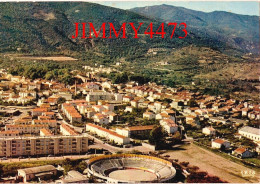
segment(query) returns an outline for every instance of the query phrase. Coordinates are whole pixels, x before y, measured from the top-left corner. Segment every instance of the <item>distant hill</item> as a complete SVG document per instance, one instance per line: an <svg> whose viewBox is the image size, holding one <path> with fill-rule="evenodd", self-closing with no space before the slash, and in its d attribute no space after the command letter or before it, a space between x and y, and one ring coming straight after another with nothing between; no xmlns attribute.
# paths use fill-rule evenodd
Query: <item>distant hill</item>
<svg viewBox="0 0 260 184"><path fill-rule="evenodd" d="M38 54L65 53L78 52L82 54L89 53L96 54L100 57L108 58L133 57L137 58L147 53L150 48L179 48L190 45L209 47L215 49L226 52L230 51L234 53L252 50L255 42L246 41L254 38L249 34L248 38L241 37L247 33L243 30L240 36L232 38L226 44L226 38L222 32L223 28L218 28L221 30L214 30L213 27L208 25L211 19L205 20L207 14L186 9L173 7L167 5L157 6L149 8L144 12L141 8L128 11L92 3L82 2L44 2L12 3L0 3L0 52L22 52ZM198 26L193 28L185 39L178 39L178 36L184 33L177 27L174 39L166 39L156 38L150 39L147 35L137 39L130 38L126 39L102 39L98 38L92 39L78 39L74 40L70 37L74 32L74 22L92 22L98 28L104 22L112 22L118 31L123 22L133 22L137 25L140 22L144 22L140 32L144 31L149 23L153 22L155 28L158 28L163 18L165 21L176 20L177 14L181 18L185 17L191 21L186 23L196 22L201 25L206 25L210 32L208 33L203 29L196 30ZM226 30L226 34L231 34L233 30L231 28ZM176 12L172 8L179 10L174 17L171 12ZM167 34L171 35L171 28L166 29ZM243 44L251 42L244 48ZM158 10L162 7L164 11ZM191 12L189 14L184 11ZM159 13L160 11L165 13ZM252 26L251 30L254 30Z"/></svg>
<svg viewBox="0 0 260 184"><path fill-rule="evenodd" d="M186 22L189 28L189 30L197 34L206 35L214 39L216 39L222 42L226 42L230 46L242 50L246 52L252 52L256 53L259 52L259 16L254 16L242 15L221 11L216 11L209 13L199 11L195 11L190 9L168 5L163 4L163 5L150 6L130 9L132 11L161 21L170 22Z"/></svg>

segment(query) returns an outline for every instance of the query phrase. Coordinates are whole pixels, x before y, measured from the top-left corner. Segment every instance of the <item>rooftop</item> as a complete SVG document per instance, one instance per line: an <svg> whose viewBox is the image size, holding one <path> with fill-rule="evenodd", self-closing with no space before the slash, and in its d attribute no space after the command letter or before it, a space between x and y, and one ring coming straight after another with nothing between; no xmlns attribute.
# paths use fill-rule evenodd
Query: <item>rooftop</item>
<svg viewBox="0 0 260 184"><path fill-rule="evenodd" d="M253 134L258 135L260 135L260 129L259 128L255 128L247 126L242 127L239 131L241 131Z"/></svg>
<svg viewBox="0 0 260 184"><path fill-rule="evenodd" d="M56 170L56 168L54 166L50 165L46 165L42 166L34 167L23 169L19 169L18 172L21 171L22 171L27 174L33 174L45 172Z"/></svg>

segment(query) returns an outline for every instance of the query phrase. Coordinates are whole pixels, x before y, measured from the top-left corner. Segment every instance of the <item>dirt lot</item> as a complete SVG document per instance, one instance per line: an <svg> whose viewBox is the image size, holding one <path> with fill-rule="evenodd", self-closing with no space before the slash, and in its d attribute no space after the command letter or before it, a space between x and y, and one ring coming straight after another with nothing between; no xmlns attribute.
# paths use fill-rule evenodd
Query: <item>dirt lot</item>
<svg viewBox="0 0 260 184"><path fill-rule="evenodd" d="M77 61L77 59L70 57L61 56L57 56L55 57L18 57L16 58L23 59L38 60L46 60L61 61Z"/></svg>
<svg viewBox="0 0 260 184"><path fill-rule="evenodd" d="M191 144L183 147L182 148L184 149L173 150L175 151L170 151L164 154L164 155L168 155L172 156L169 158L178 159L180 163L181 162L184 161L188 162L192 165L198 166L201 170L208 172L209 174L217 176L223 180L233 183L258 183L260 180L260 173L256 171L255 172L255 177L242 177L241 171L251 171L253 170L241 165L233 162L226 159L222 157L193 144Z"/></svg>

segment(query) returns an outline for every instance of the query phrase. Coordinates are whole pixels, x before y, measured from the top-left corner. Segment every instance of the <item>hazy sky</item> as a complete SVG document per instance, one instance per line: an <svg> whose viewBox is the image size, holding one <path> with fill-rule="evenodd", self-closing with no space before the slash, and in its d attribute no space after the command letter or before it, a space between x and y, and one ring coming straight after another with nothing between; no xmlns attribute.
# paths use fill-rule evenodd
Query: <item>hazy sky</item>
<svg viewBox="0 0 260 184"><path fill-rule="evenodd" d="M258 15L259 17L259 2L255 1L251 1L247 2L243 1L223 1L217 2L217 1L197 2L199 1L193 2L185 2L181 1L177 2L163 1L151 1L153 2L147 1L126 1L124 2L120 1L116 2L110 1L97 1L96 3L108 6L110 6L123 9L129 9L135 7L141 7L154 5L167 4L177 6L179 6L191 9L196 10L207 12L218 11L225 11L239 14L250 15Z"/></svg>

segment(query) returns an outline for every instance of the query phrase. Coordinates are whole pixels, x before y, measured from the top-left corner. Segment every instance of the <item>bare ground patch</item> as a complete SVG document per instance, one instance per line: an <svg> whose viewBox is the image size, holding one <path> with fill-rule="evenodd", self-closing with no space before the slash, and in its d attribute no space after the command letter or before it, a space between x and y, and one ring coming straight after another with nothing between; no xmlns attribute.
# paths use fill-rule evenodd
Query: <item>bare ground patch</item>
<svg viewBox="0 0 260 184"><path fill-rule="evenodd" d="M211 175L214 175L219 177L219 178L228 182L235 183L258 183L260 178L259 179L260 173L257 171L255 171L255 177L242 177L241 171L249 171L253 169L251 169L239 164L235 163L224 158L200 147L193 144L183 147L186 148L182 150L170 151L164 154L166 155L170 155L171 158L180 160L178 161L180 162L184 162L182 161L188 162L192 165L197 166L202 170L207 172Z"/></svg>

